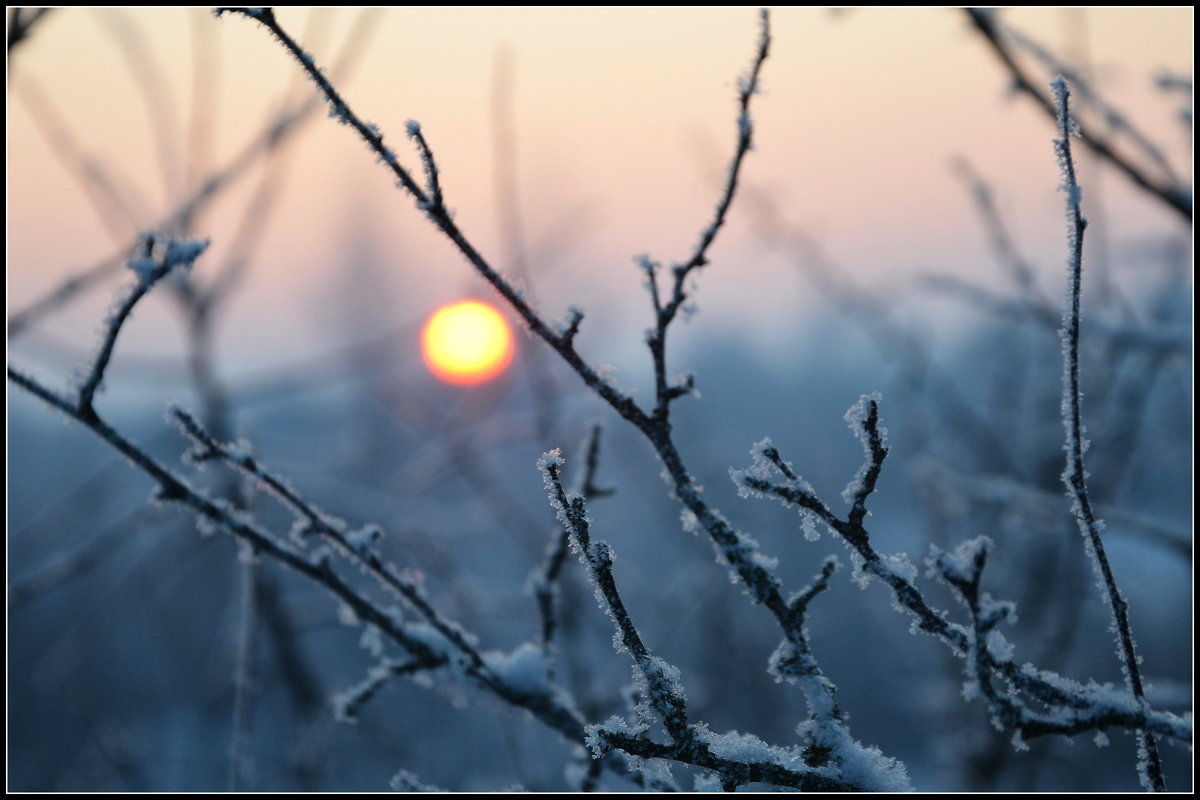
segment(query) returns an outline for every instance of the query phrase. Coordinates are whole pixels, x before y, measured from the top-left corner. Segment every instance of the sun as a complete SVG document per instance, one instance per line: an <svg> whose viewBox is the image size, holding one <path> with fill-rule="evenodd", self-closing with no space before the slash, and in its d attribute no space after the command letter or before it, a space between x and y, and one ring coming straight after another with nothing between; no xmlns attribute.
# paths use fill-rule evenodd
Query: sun
<svg viewBox="0 0 1200 800"><path fill-rule="evenodd" d="M497 376L510 365L514 352L514 340L511 328L502 315L492 306L479 301L469 300L446 305L437 310L424 325L421 336L421 349L426 365L440 379L453 384L466 385L481 383Z"/></svg>

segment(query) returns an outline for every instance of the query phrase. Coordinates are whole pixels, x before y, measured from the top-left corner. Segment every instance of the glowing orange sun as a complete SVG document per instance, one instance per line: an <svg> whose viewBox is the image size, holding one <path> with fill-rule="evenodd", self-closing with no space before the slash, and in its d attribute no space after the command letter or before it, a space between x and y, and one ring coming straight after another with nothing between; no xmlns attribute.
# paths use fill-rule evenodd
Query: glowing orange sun
<svg viewBox="0 0 1200 800"><path fill-rule="evenodd" d="M434 375L446 382L463 385L477 384L497 376L511 363L514 352L514 341L510 325L495 308L483 302L469 300L446 305L435 312L426 323L421 333L421 348L425 362Z"/></svg>

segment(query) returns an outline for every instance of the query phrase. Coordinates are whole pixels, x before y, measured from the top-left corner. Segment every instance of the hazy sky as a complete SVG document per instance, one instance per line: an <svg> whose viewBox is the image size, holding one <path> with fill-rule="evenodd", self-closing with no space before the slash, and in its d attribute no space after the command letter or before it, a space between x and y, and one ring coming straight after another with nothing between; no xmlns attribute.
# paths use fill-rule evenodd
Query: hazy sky
<svg viewBox="0 0 1200 800"><path fill-rule="evenodd" d="M594 310L603 345L638 347L648 307L632 257L643 251L665 262L683 257L710 215L735 133L734 90L756 44L757 15L752 9L436 9L390 9L380 12L344 94L363 117L379 124L406 165L420 167L402 132L407 119L420 120L440 162L448 199L465 231L500 265L508 252L497 222L494 104L498 69L508 71L517 196L536 294L552 317L574 302ZM816 238L831 256L866 280L901 282L918 270L949 272L988 281L993 270L977 217L949 164L960 155L991 180L1018 239L1052 271L1059 269L1063 228L1049 121L1024 98L1007 98L1005 75L960 11L939 9L783 10L772 12L773 47L753 109L757 147L744 168L747 185L769 192L784 218ZM189 115L197 85L213 96L207 164L222 164L256 133L296 81L297 69L265 32L241 16L217 20L200 10L66 10L55 11L9 63L7 250L9 309L21 308L77 269L113 252L117 244L31 119L26 99L31 80L65 120L71 137L113 176L150 220L170 206L164 163L177 174L191 145ZM257 259L221 333L227 357L268 364L282 352L319 348L338 326L337 292L352 297L365 274L396 307L395 322L421 318L440 303L484 289L346 129L319 114L297 138L282 199L273 210ZM1010 22L1067 57L1085 56L1098 84L1167 151L1183 174L1190 173L1191 134L1176 121L1182 99L1155 91L1152 80L1163 68L1191 77L1193 10L1179 9L1016 10L1005 14ZM752 227L754 205L738 205L703 277L700 320L768 341L781 330L771 316L812 306L811 292L783 257L766 255ZM1115 239L1171 230L1172 222L1109 173L1100 178L1083 165L1084 197L1103 197L1108 233ZM350 11L283 10L280 21L298 36L306 30L319 62L330 63L356 16ZM213 238L212 264L219 261L258 178L255 171L201 219L198 232ZM94 329L115 291L112 283L47 322L42 330L69 342ZM168 304L142 310L146 319L129 346L170 355L182 335ZM132 23L156 68L135 67L117 42ZM213 48L195 82L197 41ZM144 92L156 93L157 115L148 114ZM747 309L761 312L762 325L745 324ZM155 139L154 117L167 136Z"/></svg>

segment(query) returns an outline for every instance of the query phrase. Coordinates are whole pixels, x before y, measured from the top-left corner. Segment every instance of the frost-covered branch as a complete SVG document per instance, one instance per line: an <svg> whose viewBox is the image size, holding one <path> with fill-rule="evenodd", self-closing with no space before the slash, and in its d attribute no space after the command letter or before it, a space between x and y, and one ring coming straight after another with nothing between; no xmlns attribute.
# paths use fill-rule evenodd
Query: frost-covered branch
<svg viewBox="0 0 1200 800"><path fill-rule="evenodd" d="M570 544L570 528L558 524L555 530L544 561L530 577L529 586L536 598L541 620L541 641L548 662L553 666L553 658L556 647L555 641L558 627L558 599L560 578ZM577 493L586 501L613 494L612 489L598 487L595 483L599 460L600 425L594 425L590 431L586 446L585 467L578 484Z"/></svg>
<svg viewBox="0 0 1200 800"><path fill-rule="evenodd" d="M1136 185L1160 201L1190 223L1193 205L1191 188L1180 184L1154 178L1108 145L1104 138L1087 127L1079 126L1079 137L1097 156L1107 161ZM1015 89L1028 95L1052 119L1057 119L1057 112L1053 98L1045 93L1016 61L1005 39L993 9L967 8L966 12L975 28L984 38L1010 75Z"/></svg>
<svg viewBox="0 0 1200 800"><path fill-rule="evenodd" d="M315 62L279 24L270 8L241 9L221 7L216 13L240 13L264 26L277 39L317 85L329 103L331 116L353 129L394 177L398 187L410 194L429 219L453 244L482 277L505 298L534 334L551 346L583 380L588 387L597 393L623 417L643 429L649 426L650 418L635 402L606 379L577 352L574 345L574 336L582 319L582 312L576 312L572 323L562 331L545 321L519 291L485 259L457 226L441 198L422 188L384 142L384 135L377 127L358 116Z"/></svg>
<svg viewBox="0 0 1200 800"><path fill-rule="evenodd" d="M297 549L219 499L211 499L148 454L97 415L85 415L76 402L49 389L35 379L9 366L7 372L10 381L72 419L79 421L156 482L156 499L186 506L206 525L224 529L249 547L254 556L270 558L323 587L343 603L352 617L373 627L412 656L411 672L454 665L479 686L510 704L530 712L537 719L569 740L582 744L584 724L561 691L540 680L530 679L529 663L542 664L541 656L532 660L520 648L513 654L479 653L472 643L473 638L455 623L440 616L413 588L406 585L404 597L436 623L421 625L403 622L395 613L362 593L334 571L329 548L319 548L307 553ZM346 557L364 550L358 542L343 534L323 515L279 481L266 475L249 456L238 457L227 447L208 438L198 425L190 431L198 435L200 452L192 455L228 461L263 481L273 480L272 490L294 498L300 515L314 514L313 528L345 543L338 548ZM403 581L373 555L362 555L358 562L400 594ZM621 768L606 760L604 765L623 775Z"/></svg>
<svg viewBox="0 0 1200 800"><path fill-rule="evenodd" d="M472 636L432 608L415 582L385 563L370 545L380 530L372 526L348 534L340 522L322 513L281 479L266 471L249 454L214 439L191 414L177 408L171 415L192 441L191 461L222 460L258 482L298 517L301 550L270 533L223 499L207 497L108 424L94 408L93 397L101 383L121 326L137 303L171 268L192 262L207 245L196 241L159 243L148 236L142 256L129 262L139 279L111 318L99 355L91 367L77 398L61 395L10 365L7 370L9 380L69 417L78 420L155 481L157 500L184 505L192 510L203 525L223 528L239 540L253 556L267 556L324 587L344 603L354 618L368 624L406 651L422 669L454 665L481 687L510 704L524 709L572 742L583 743L583 722L564 695L543 678L532 679L520 647L514 654L479 653ZM419 613L423 624L406 623L334 572L331 556L337 554L357 564ZM305 532L316 533L334 545L304 551Z"/></svg>
<svg viewBox="0 0 1200 800"><path fill-rule="evenodd" d="M1090 82L1084 79L1080 72L1064 62L1046 47L1013 26L1005 26L1004 33L1012 42L1041 62L1049 73L1062 76L1074 89L1076 95L1096 112L1115 135L1122 135L1142 153L1143 157L1152 163L1171 184L1182 185L1182 181L1170 164L1162 150L1134 125L1130 121L1128 117L1105 100Z"/></svg>
<svg viewBox="0 0 1200 800"><path fill-rule="evenodd" d="M675 265L671 271L672 281L670 295L665 301L660 294L657 274L661 266L646 256L640 256L637 261L646 273L655 315L655 328L647 334L647 343L652 355L655 380L656 396L653 419L660 424L666 425L671 401L687 394L693 389L693 378L689 375L679 382L668 382L666 360L667 330L688 298L687 283L692 273L708 263L708 251L724 222L737 190L742 163L753 146L753 123L749 112L751 97L760 91L760 73L768 55L771 41L768 12L764 8L761 12L761 30L756 53L749 70L738 82L738 136L734 154L711 222L701 233L695 249L687 259Z"/></svg>
<svg viewBox="0 0 1200 800"><path fill-rule="evenodd" d="M495 669L496 657L480 651L474 636L436 610L426 597L416 577L405 574L384 561L374 546L383 533L377 526L369 525L355 531L347 531L343 522L324 513L307 500L284 480L265 469L259 462L240 448L215 441L191 414L176 407L169 414L194 444L189 458L197 463L212 460L222 461L254 480L294 514L298 521L292 534L302 541L314 534L334 547L334 552L359 567L414 610L431 629L433 647L427 642L419 649L405 648L427 666L430 661L453 664L482 688L511 704L525 709L570 739L577 739L582 722L546 678L515 683Z"/></svg>
<svg viewBox="0 0 1200 800"><path fill-rule="evenodd" d="M1114 728L1153 732L1184 743L1191 740L1191 721L1166 712L1154 711L1142 700L1114 693L1110 687L1080 683L1013 661L1010 648L976 649L977 620L969 626L950 621L947 612L933 607L915 583L917 570L904 554L890 556L876 551L858 509L887 452L879 422L877 397L864 397L846 415L867 450L867 459L843 496L853 506L844 519L833 512L766 439L753 447L754 463L749 469L732 472L733 480L745 496L770 497L799 510L808 538L815 538L814 521L839 534L851 548L860 584L876 577L891 588L898 607L913 617L913 627L942 641L957 655L977 660L975 672L998 676L1017 691L1054 710L1047 714L999 714L1007 727L1017 728L1025 738L1054 734L1068 735ZM950 566L957 565L951 577L956 589L978 579L974 571L982 571L988 546L974 539L972 547L958 552L953 561L935 554L932 561L944 579ZM985 632L989 632L1000 620L983 613Z"/></svg>
<svg viewBox="0 0 1200 800"><path fill-rule="evenodd" d="M356 721L361 711L366 705L379 691L396 677L409 676L439 668L445 664L439 659L385 658L371 668L364 680L349 689L334 696L333 701L335 714L340 721L351 722Z"/></svg>
<svg viewBox="0 0 1200 800"><path fill-rule="evenodd" d="M385 143L382 131L357 115L309 54L280 26L270 8L243 9L223 8L217 12L241 13L269 29L327 97L332 117L352 128L396 179L397 185L413 197L417 205L483 277L503 296L535 334L553 348L589 386L621 415L645 433L662 439L669 431L668 402L691 391L689 378L673 384L666 379L665 352L666 330L687 298L686 281L693 271L707 263L707 252L723 224L733 199L744 157L751 149L753 127L749 113L750 99L759 90L759 75L769 49L769 16L762 12L762 28L755 59L747 76L740 80L738 102L738 140L727 179L711 223L705 228L692 255L673 270L674 284L670 299L661 303L655 290L656 329L648 341L655 363L656 406L650 415L591 366L575 349L574 339L583 318L582 312L573 309L570 322L560 329L546 322L518 290L487 261L458 228L444 202L431 149L417 122L408 123L408 133L416 142L429 183L423 189Z"/></svg>
<svg viewBox="0 0 1200 800"><path fill-rule="evenodd" d="M1109 685L1080 685L1046 672L1039 673L1030 665L1024 665L1015 673L1011 671L1013 647L997 629L1002 622L1016 622L1016 608L1012 602L995 600L990 594L981 590L982 572L994 544L985 536L963 542L951 553L934 548L929 560L930 572L951 587L968 610L971 620L966 654L964 696L969 700L981 695L989 705L997 729L1015 731L1014 744L1024 750L1024 741L1047 735L1071 736L1094 730L1100 737L1109 727L1126 727L1142 735L1167 720L1160 711L1155 722L1131 713L1137 705ZM1045 682L1041 690L1016 679L1016 675ZM1039 711L1020 696L1024 690L1035 703L1049 707L1047 712Z"/></svg>
<svg viewBox="0 0 1200 800"><path fill-rule="evenodd" d="M153 234L144 236L141 255L128 260L127 266L136 273L138 279L111 315L106 326L100 349L81 384L77 403L80 413L86 417L95 417L94 396L101 385L119 333L135 306L156 284L176 267L189 267L208 246L208 242L195 240L183 241L170 240L159 244Z"/></svg>
<svg viewBox="0 0 1200 800"><path fill-rule="evenodd" d="M791 632L771 658L770 669L777 678L800 684L810 704L810 718L798 727L803 747L775 747L745 733L713 734L704 723L688 722L686 699L677 668L649 652L623 602L612 571L613 553L606 541L592 541L584 499L579 495L565 493L559 474L564 462L559 451L550 451L538 460L551 504L589 574L599 601L617 629L616 645L632 656L639 699L634 723L616 715L603 724L589 726L589 746L598 758L616 748L634 756L674 761L713 770L722 788L728 792L748 783L759 782L806 790L839 791L853 790L890 791L909 789L904 766L853 740L836 705L836 690L818 668L803 627L808 604L826 588L837 561L828 559L815 582L792 597L788 604ZM662 745L649 738L651 724L660 723L671 741Z"/></svg>
<svg viewBox="0 0 1200 800"><path fill-rule="evenodd" d="M569 531L574 547L586 569L604 608L616 627L622 648L630 653L640 674L639 687L646 701L673 740L679 742L688 738L688 722L685 698L677 669L661 659L651 655L630 616L618 591L612 571L613 553L606 541L591 541L583 496L576 495L568 497L562 485L559 472L564 462L559 451L551 451L542 456L537 465L543 474L551 505L564 529Z"/></svg>
<svg viewBox="0 0 1200 800"><path fill-rule="evenodd" d="M1086 225L1081 208L1081 189L1077 180L1069 141L1075 130L1069 114L1069 89L1065 79L1059 75L1052 84L1057 111L1058 131L1055 147L1063 179L1062 188L1067 196L1066 209L1068 228L1068 280L1062 332L1064 363L1062 412L1066 436L1065 448L1067 456L1063 479L1073 500L1072 509L1084 537L1087 553L1093 560L1113 615L1119 655L1128 687L1139 704L1149 710L1140 672L1140 661L1129 623L1127 602L1117 586L1101 538L1103 523L1095 516L1087 490L1084 457L1086 442L1082 419L1079 354L1083 242ZM1144 731L1138 731L1138 770L1144 787L1165 792L1165 783L1155 738Z"/></svg>
<svg viewBox="0 0 1200 800"><path fill-rule="evenodd" d="M314 559L300 553L266 530L237 512L226 501L210 499L121 434L96 414L85 415L75 401L55 392L10 365L6 370L10 381L67 416L83 424L96 435L127 458L134 466L149 476L156 485L155 497L158 501L175 503L188 507L204 522L224 529L250 546L254 555L270 557L292 570L323 586L345 603L358 618L375 625L406 649L428 658L440 657L425 642L409 634L388 614L378 608L333 572L325 553Z"/></svg>
<svg viewBox="0 0 1200 800"><path fill-rule="evenodd" d="M670 432L669 401L688 391L689 382L668 384L665 373L665 333L685 299L685 278L705 262L707 252L725 218L737 186L737 177L753 138L748 106L759 85L759 73L769 48L769 14L761 14L761 34L751 70L740 83L738 102L738 143L713 222L706 228L695 251L675 272L677 280L669 300L663 301L653 283L656 311L656 332L648 343L655 358L656 405L649 414L580 355L573 342L583 316L581 311L573 310L569 324L560 328L549 324L508 280L492 267L457 226L447 208L417 182L385 143L383 132L357 115L315 62L278 23L271 9L227 9L218 12L240 13L262 25L279 40L326 96L332 117L353 129L397 180L397 185L413 197L417 205L472 265L501 294L534 333L556 351L581 379L622 417L641 431L663 462L677 497L708 535L737 578L746 585L756 602L764 603L786 629L788 609L777 578L771 573L773 562L760 553L754 539L734 529L721 514L707 504L686 467Z"/></svg>

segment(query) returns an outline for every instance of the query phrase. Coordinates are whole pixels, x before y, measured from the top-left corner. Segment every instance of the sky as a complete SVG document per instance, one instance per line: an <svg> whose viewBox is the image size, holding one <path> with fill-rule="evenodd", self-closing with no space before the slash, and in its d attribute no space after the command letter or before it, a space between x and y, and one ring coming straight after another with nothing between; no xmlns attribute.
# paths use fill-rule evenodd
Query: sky
<svg viewBox="0 0 1200 800"><path fill-rule="evenodd" d="M420 121L439 161L449 204L472 240L501 267L515 269L503 219L518 219L527 255L527 285L551 318L577 303L591 314L585 334L614 349L613 362L638 349L648 304L632 257L644 252L665 263L685 257L710 216L736 133L733 94L757 41L757 15L749 9L426 9L374 11L353 72L339 82L354 109L381 128L410 170L420 166L403 133L407 119ZM791 319L822 304L783 253L768 251L755 224L766 201L857 279L900 291L914 276L928 271L993 282L996 274L978 218L951 163L962 157L989 181L1019 243L1057 280L1064 234L1049 120L1025 99L1008 96L1006 76L960 10L866 9L837 12L791 8L772 12L772 51L752 107L757 144L744 169L745 192L704 273L700 306L707 329L773 346L795 334ZM215 18L199 9L68 10L55 11L9 61L7 206L9 310L22 308L79 269L112 253L134 230L112 236L29 112L32 90L50 102L80 150L110 173L143 219L155 219L171 206L189 153L202 165L224 164L263 127L282 98L306 90L281 48L245 17ZM218 336L230 364L264 365L384 326L418 321L446 301L488 294L451 247L438 237L349 131L318 113L285 155L286 183L270 212L255 259ZM1143 125L1183 174L1190 173L1191 133L1175 121L1181 100L1156 91L1152 80L1164 69L1191 76L1192 9L1016 9L1004 19L1067 58L1083 57L1109 100ZM1179 231L1179 226L1113 175L1082 164L1084 191L1104 204L1105 231L1113 241ZM51 317L30 337L42 356L86 343L116 291L112 281ZM286 9L279 19L328 65L355 23L356 12ZM253 169L201 218L196 233L213 238L210 264L197 265L200 280L220 261L259 178ZM165 358L177 353L184 333L168 303L139 311L146 320L128 333L130 352ZM378 295L359 330L346 332L344 308L331 301L357 292ZM188 121L196 97L212 97L199 128Z"/></svg>

